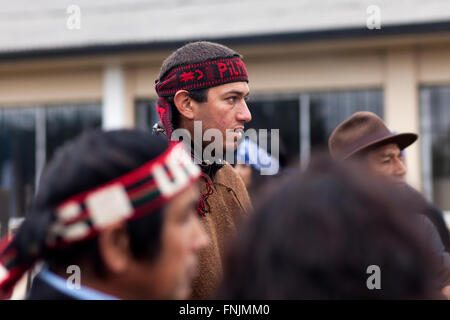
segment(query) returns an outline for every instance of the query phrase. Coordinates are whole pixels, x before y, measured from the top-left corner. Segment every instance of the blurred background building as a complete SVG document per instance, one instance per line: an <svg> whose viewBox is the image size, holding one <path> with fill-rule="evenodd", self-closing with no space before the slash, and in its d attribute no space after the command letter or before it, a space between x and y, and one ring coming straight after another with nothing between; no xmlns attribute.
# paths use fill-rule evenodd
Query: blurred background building
<svg viewBox="0 0 450 320"><path fill-rule="evenodd" d="M450 211L450 2L446 0L373 0L279 0L43 0L37 1L17 0L1 3L0 12L0 205L2 216L23 216L27 203L33 196L40 173L58 146L87 129L134 127L148 129L156 122L154 81L164 58L174 49L189 41L210 40L228 45L244 55L250 78L251 98L249 104L253 117L250 128L279 128L283 144L291 161L307 161L312 149L325 146L329 135L337 124L358 110L370 110L380 115L394 131L420 132L420 141L407 150L408 181L443 210ZM381 18L381 29L376 28L377 18Z"/></svg>

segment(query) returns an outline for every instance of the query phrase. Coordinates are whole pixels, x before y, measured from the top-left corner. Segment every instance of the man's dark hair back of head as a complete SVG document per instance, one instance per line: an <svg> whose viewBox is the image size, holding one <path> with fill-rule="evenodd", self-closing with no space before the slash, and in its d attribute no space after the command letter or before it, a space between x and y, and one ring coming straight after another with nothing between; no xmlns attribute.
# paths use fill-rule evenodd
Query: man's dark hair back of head
<svg viewBox="0 0 450 320"><path fill-rule="evenodd" d="M312 159L310 167L306 173L292 176L281 184L272 184L267 192L260 195L262 200L245 229L241 230L225 267L222 287L218 295L218 299L422 299L439 297L440 286L436 279L438 262L433 255L429 243L419 236L420 227L414 219L415 215L405 215L420 205L420 201L408 192L395 192L392 186L362 176L352 168L348 168L334 163L327 158ZM367 272L368 266L377 265L381 270L381 290L371 289L367 286L373 271Z"/></svg>
<svg viewBox="0 0 450 320"><path fill-rule="evenodd" d="M171 70L175 67L186 64L192 64L215 59L237 57L243 58L238 53L231 49L220 44L204 41L188 43L175 51L163 62L158 78L160 81ZM208 89L200 89L196 90L188 90L190 97L194 100L201 103L207 101L207 97ZM167 99L171 107L172 113L172 123L174 128L178 128L180 115L173 101L173 97L168 97Z"/></svg>

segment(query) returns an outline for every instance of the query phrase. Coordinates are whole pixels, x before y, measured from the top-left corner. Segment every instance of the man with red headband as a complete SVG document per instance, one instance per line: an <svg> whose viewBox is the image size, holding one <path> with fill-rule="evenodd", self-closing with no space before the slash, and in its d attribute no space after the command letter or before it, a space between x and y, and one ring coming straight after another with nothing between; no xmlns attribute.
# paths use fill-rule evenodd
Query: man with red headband
<svg viewBox="0 0 450 320"><path fill-rule="evenodd" d="M192 279L198 271L198 252L207 245L208 238L200 223L196 211L199 195L197 183L201 171L193 162L181 143L169 147L166 140L143 131L121 130L107 132L91 132L80 137L58 150L43 174L32 209L13 238L4 238L0 244L0 293L3 298L7 298L17 281L37 263L41 262L45 265L34 279L28 299L53 300L166 299L185 299L190 295Z"/></svg>
<svg viewBox="0 0 450 320"><path fill-rule="evenodd" d="M198 206L198 212L201 217L201 221L211 240L210 245L200 253L200 276L194 281L192 299L207 299L214 291L222 275L222 264L227 243L236 231L236 225L240 219L251 207L248 193L242 180L234 169L220 157L215 157L213 162L204 158L203 153L210 143L207 139L196 140L196 125L201 124L201 138L212 128L221 135L213 142L223 146L224 153L237 150L237 139L242 137L245 124L252 119L246 101L249 92L247 72L241 56L229 48L215 43L207 42L194 42L186 45L173 52L163 63L155 87L158 96L157 109L162 125L161 129L170 141L174 140L173 131L185 130L191 138L190 144L193 148L192 157L200 166L202 171L201 188L201 199Z"/></svg>

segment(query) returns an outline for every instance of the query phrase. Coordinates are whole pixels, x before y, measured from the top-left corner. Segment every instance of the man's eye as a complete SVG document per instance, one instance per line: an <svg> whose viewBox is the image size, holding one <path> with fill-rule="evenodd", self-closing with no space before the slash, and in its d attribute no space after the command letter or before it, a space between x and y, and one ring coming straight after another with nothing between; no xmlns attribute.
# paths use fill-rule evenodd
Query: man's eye
<svg viewBox="0 0 450 320"><path fill-rule="evenodd" d="M235 103L237 98L234 96L232 97L227 97L229 98L225 99L231 103Z"/></svg>

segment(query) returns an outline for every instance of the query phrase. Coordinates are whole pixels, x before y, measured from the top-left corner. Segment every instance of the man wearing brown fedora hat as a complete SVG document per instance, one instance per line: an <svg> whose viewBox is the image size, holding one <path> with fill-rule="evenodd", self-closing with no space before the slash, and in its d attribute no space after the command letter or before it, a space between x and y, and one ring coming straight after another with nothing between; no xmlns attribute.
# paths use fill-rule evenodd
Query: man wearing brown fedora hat
<svg viewBox="0 0 450 320"><path fill-rule="evenodd" d="M413 143L418 139L418 135L414 133L402 133L394 134L376 114L369 112L357 112L337 126L330 136L328 144L330 153L334 159L342 161L356 161L363 164L369 171L383 177L399 185L411 190L411 195L418 196L418 193L411 188L407 186L405 177L407 173L402 151ZM424 229L428 230L430 235L430 239L435 245L437 254L441 255L443 263L442 269L446 279L443 280L447 286L450 280L448 276L450 257L448 253L450 246L450 236L441 212L431 204L424 200L426 211L422 213L429 219L421 219L424 225ZM446 290L450 291L448 286Z"/></svg>
<svg viewBox="0 0 450 320"><path fill-rule="evenodd" d="M332 133L329 140L329 150L334 159L345 160L359 158L365 159L368 166L373 172L378 173L393 180L398 183L404 183L407 170L404 163L401 151L416 141L419 135L412 133L407 133L393 134L376 114L369 112L357 112L348 119L340 124Z"/></svg>

